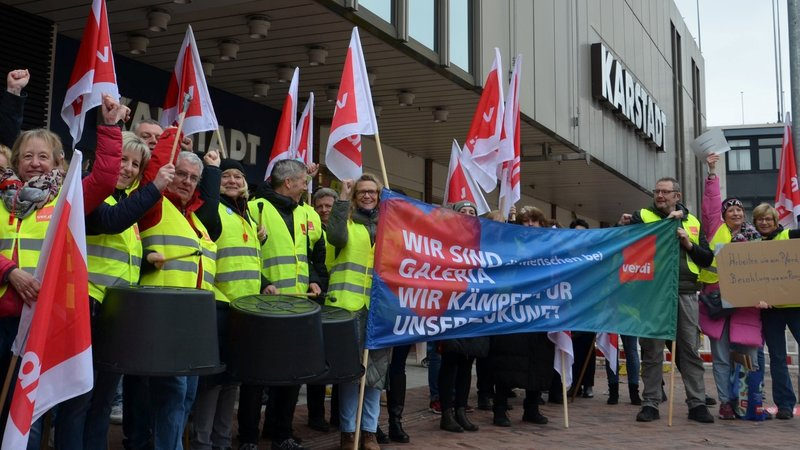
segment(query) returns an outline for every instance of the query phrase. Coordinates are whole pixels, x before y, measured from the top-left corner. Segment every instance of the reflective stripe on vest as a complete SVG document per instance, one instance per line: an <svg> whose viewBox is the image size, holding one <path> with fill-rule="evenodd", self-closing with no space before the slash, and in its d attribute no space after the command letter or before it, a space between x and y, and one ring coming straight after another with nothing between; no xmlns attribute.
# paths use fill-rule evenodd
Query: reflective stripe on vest
<svg viewBox="0 0 800 450"><path fill-rule="evenodd" d="M335 258L330 274L329 290L329 298L326 302L330 305L354 311L369 307L371 290L374 247L371 243L368 229L363 225L354 223L351 219L348 223L348 242ZM336 298L336 303L330 302L330 297Z"/></svg>
<svg viewBox="0 0 800 450"><path fill-rule="evenodd" d="M708 284L719 283L719 278L717 272L717 267L716 256L723 246L731 242L732 236L728 227L724 222L716 232L710 242L709 245L715 256L710 266L706 268L702 268L698 277L698 281Z"/></svg>
<svg viewBox="0 0 800 450"><path fill-rule="evenodd" d="M283 294L304 293L308 290L309 278L309 268L307 250L309 245L308 230L308 209L302 206L297 206L293 211L293 235L289 231L287 225L278 211L270 202L264 199L258 199L250 202L248 206L253 217L258 217L259 225L263 226L267 233L267 239L261 247L263 260L261 267L262 274Z"/></svg>
<svg viewBox="0 0 800 450"><path fill-rule="evenodd" d="M118 234L86 235L89 284L89 296L101 302L104 297L106 288L112 286L128 286L138 283L139 279L142 254L142 245L137 225L133 226ZM104 202L112 206L118 204L113 197L108 197Z"/></svg>
<svg viewBox="0 0 800 450"><path fill-rule="evenodd" d="M681 225L688 234L691 242L695 245L699 245L700 223L697 218L690 214L681 221ZM640 215L644 223L651 223L664 219L648 209L640 209ZM700 273L700 268L691 258L687 252L686 257L689 270L696 275Z"/></svg>
<svg viewBox="0 0 800 450"><path fill-rule="evenodd" d="M213 291L213 282L216 269L215 257L216 251L216 244L210 239L204 226L194 213L190 215L194 228L178 209L165 197L162 201L161 221L154 226L141 232L143 249L159 252L167 259L176 258L166 262L161 270L153 270L141 276L140 284L155 286L169 286L193 288L198 287L198 279L202 289ZM203 268L203 275L198 274L200 263ZM199 232L202 236L197 238Z"/></svg>
<svg viewBox="0 0 800 450"><path fill-rule="evenodd" d="M219 212L222 228L222 232L216 242L217 246L216 258L217 270L214 278L215 296L218 301L229 302L237 298L248 295L258 295L260 290L261 276L260 270L261 264L260 245L257 235L255 224L227 206L220 203Z"/></svg>
<svg viewBox="0 0 800 450"><path fill-rule="evenodd" d="M30 274L34 273L40 257L40 252L49 223L51 215L58 197L57 195L48 204L20 220L17 216L11 221L11 215L5 207L0 207L0 234L3 238L2 248L0 248L0 254L16 262L17 267ZM4 295L10 283L6 283L0 286L0 298ZM14 247L18 248L16 258L14 256Z"/></svg>

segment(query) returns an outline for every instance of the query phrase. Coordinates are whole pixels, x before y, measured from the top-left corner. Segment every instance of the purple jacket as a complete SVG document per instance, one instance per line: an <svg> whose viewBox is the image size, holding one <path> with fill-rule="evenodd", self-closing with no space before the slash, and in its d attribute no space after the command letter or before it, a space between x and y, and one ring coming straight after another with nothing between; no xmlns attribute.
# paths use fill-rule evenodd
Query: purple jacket
<svg viewBox="0 0 800 450"><path fill-rule="evenodd" d="M729 316L730 321L729 332L730 342L750 346L760 346L763 342L761 327L760 311L752 306L743 308L737 308L733 314ZM702 227L707 234L706 238L710 242L721 226L726 226L721 215L721 206L722 202L720 192L719 177L706 178L702 204ZM726 318L713 320L709 317L705 306L701 303L699 307L699 319L700 327L704 334L714 339L719 339L722 334ZM703 286L703 292L708 292L719 289L718 283Z"/></svg>

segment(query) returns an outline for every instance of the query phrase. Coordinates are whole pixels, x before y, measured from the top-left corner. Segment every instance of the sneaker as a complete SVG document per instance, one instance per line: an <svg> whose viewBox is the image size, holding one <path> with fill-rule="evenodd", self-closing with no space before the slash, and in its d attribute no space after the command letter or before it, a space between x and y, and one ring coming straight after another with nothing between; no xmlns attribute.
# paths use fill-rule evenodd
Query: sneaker
<svg viewBox="0 0 800 450"><path fill-rule="evenodd" d="M121 404L117 405L112 406L109 418L111 424L118 425L122 424L123 420L123 412L122 405Z"/></svg>
<svg viewBox="0 0 800 450"><path fill-rule="evenodd" d="M788 420L793 418L793 412L791 409L785 408L779 408L777 414L774 416L778 419L783 420Z"/></svg>
<svg viewBox="0 0 800 450"><path fill-rule="evenodd" d="M442 412L441 405L439 401L435 400L430 402L429 407L429 411L435 414L441 414Z"/></svg>
<svg viewBox="0 0 800 450"><path fill-rule="evenodd" d="M306 450L306 448L292 438L289 438L279 443L275 442L272 442L271 447L272 450Z"/></svg>
<svg viewBox="0 0 800 450"><path fill-rule="evenodd" d="M594 396L593 391L593 387L589 386L585 386L583 390L582 395L583 398L593 398Z"/></svg>
<svg viewBox="0 0 800 450"><path fill-rule="evenodd" d="M719 418L723 420L734 420L736 417L732 406L730 402L721 402L719 409Z"/></svg>
<svg viewBox="0 0 800 450"><path fill-rule="evenodd" d="M688 419L696 421L702 423L713 423L715 418L710 414L706 405L699 405L694 407L689 410Z"/></svg>
<svg viewBox="0 0 800 450"><path fill-rule="evenodd" d="M649 422L660 419L660 417L658 409L653 407L648 406L644 406L636 416L636 422Z"/></svg>

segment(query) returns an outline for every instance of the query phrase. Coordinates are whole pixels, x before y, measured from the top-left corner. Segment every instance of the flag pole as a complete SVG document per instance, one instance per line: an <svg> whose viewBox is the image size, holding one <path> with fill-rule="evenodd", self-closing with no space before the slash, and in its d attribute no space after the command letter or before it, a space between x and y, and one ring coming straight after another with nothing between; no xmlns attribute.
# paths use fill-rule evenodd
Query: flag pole
<svg viewBox="0 0 800 450"><path fill-rule="evenodd" d="M562 394L563 404L564 420L565 428L569 428L568 406L568 402L566 400L567 396L566 377L566 361L567 355L565 351L559 350L561 354L561 374Z"/></svg>
<svg viewBox="0 0 800 450"><path fill-rule="evenodd" d="M215 134L217 137L221 152L222 158L227 159L227 154L226 152L224 143L223 138L219 130L219 128L217 128L215 132Z"/></svg>
<svg viewBox="0 0 800 450"><path fill-rule="evenodd" d="M188 105L192 98L191 94L188 93L184 95L183 107L178 119L178 126L175 139L172 148L170 158L167 163L173 163L177 147L180 139L180 135L182 131L187 108L188 108Z"/></svg>
<svg viewBox="0 0 800 450"><path fill-rule="evenodd" d="M388 189L390 189L387 172L386 169L379 134L377 131L374 136L375 138L379 159L380 164L383 178L384 186Z"/></svg>
<svg viewBox="0 0 800 450"><path fill-rule="evenodd" d="M13 354L9 365L0 396L0 405L5 405L8 394L10 388L10 384L16 367L19 359L19 355Z"/></svg>
<svg viewBox="0 0 800 450"><path fill-rule="evenodd" d="M675 384L676 344L677 339L673 339L671 349L670 379L670 386L668 413L668 426L672 426L673 409L674 389Z"/></svg>

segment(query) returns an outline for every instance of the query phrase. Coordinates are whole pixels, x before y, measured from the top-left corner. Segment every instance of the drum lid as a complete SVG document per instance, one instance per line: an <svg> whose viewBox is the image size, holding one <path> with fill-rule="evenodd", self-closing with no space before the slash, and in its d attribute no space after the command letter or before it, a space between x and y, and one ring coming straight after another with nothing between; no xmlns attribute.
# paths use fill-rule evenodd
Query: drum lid
<svg viewBox="0 0 800 450"><path fill-rule="evenodd" d="M254 315L261 316L300 316L308 314L315 314L320 310L320 306L316 303L306 298L283 295L252 295L235 299L231 304L231 308Z"/></svg>
<svg viewBox="0 0 800 450"><path fill-rule="evenodd" d="M354 316L353 313L348 310L341 308L326 305L322 307L322 311L321 313L323 322L342 322L346 321L353 320Z"/></svg>

